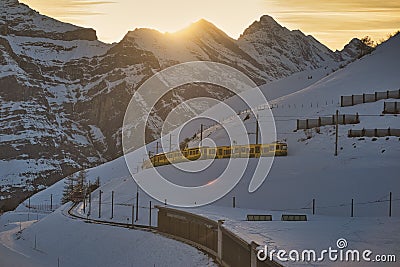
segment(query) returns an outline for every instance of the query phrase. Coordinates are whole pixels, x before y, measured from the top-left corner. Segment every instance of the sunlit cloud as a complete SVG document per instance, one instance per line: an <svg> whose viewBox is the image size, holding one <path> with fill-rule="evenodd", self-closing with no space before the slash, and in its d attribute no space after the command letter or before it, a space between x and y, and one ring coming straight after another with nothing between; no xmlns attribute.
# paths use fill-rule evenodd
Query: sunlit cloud
<svg viewBox="0 0 400 267"><path fill-rule="evenodd" d="M109 4L116 3L112 1L101 1L79 0L20 0L20 1L29 5L30 7L35 9L48 16L70 22L74 22L78 23L86 20L86 16L100 15L105 14L94 10L95 7L99 5Z"/></svg>

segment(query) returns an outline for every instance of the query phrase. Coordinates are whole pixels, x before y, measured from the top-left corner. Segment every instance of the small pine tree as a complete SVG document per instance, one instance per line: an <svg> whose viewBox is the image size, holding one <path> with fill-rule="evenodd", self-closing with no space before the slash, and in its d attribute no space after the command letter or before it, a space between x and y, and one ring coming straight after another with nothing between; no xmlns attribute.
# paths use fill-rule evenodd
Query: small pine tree
<svg viewBox="0 0 400 267"><path fill-rule="evenodd" d="M64 204L70 201L71 201L71 195L73 191L74 185L74 180L72 175L67 177L66 177L64 182L64 186L62 200L62 204Z"/></svg>
<svg viewBox="0 0 400 267"><path fill-rule="evenodd" d="M86 181L87 173L84 169L83 171L79 172L78 176L71 175L65 179L62 199L62 203L64 204L70 201L77 202L83 200L85 191L86 191Z"/></svg>

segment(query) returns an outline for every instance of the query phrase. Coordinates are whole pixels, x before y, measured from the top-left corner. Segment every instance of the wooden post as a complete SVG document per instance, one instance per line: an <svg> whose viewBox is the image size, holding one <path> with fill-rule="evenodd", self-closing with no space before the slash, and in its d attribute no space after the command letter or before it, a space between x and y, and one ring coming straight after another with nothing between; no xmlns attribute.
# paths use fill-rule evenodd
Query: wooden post
<svg viewBox="0 0 400 267"><path fill-rule="evenodd" d="M136 217L135 221L138 221L138 217L139 209L138 205L139 201L139 191L137 191L136 196Z"/></svg>
<svg viewBox="0 0 400 267"><path fill-rule="evenodd" d="M28 199L28 222L30 218L29 219L30 215L30 205L31 207L30 200L30 196Z"/></svg>
<svg viewBox="0 0 400 267"><path fill-rule="evenodd" d="M91 211L91 192L89 192L89 204L88 217L90 215Z"/></svg>
<svg viewBox="0 0 400 267"><path fill-rule="evenodd" d="M336 130L335 145L335 156L339 155L338 154L338 122L339 112L340 111L336 110L336 120L335 122L336 126Z"/></svg>
<svg viewBox="0 0 400 267"><path fill-rule="evenodd" d="M112 191L111 202L111 219L113 219L114 209L114 191Z"/></svg>
<svg viewBox="0 0 400 267"><path fill-rule="evenodd" d="M156 154L158 154L159 142L157 140L156 147Z"/></svg>
<svg viewBox="0 0 400 267"><path fill-rule="evenodd" d="M232 204L234 209L236 207L235 198L234 196L232 200L233 200Z"/></svg>
<svg viewBox="0 0 400 267"><path fill-rule="evenodd" d="M53 209L52 206L53 208L53 203L52 205L53 201L53 194L51 194L50 197L50 211L54 210Z"/></svg>
<svg viewBox="0 0 400 267"><path fill-rule="evenodd" d="M172 149L172 134L170 134L169 139L169 150L171 153Z"/></svg>
<svg viewBox="0 0 400 267"><path fill-rule="evenodd" d="M83 209L84 215L86 212L86 196L84 192L83 194Z"/></svg>
<svg viewBox="0 0 400 267"><path fill-rule="evenodd" d="M201 126L200 133L200 147L202 147L203 133L203 124L199 125Z"/></svg>
<svg viewBox="0 0 400 267"><path fill-rule="evenodd" d="M256 144L258 144L259 129L258 115L257 113L256 120Z"/></svg>
<svg viewBox="0 0 400 267"><path fill-rule="evenodd" d="M99 190L99 202L98 213L98 217L101 218L101 200L102 190Z"/></svg>
<svg viewBox="0 0 400 267"><path fill-rule="evenodd" d="M389 197L389 217L393 216L392 215L392 192L390 192Z"/></svg>
<svg viewBox="0 0 400 267"><path fill-rule="evenodd" d="M353 107L354 103L354 95L351 95L351 104Z"/></svg>
<svg viewBox="0 0 400 267"><path fill-rule="evenodd" d="M134 225L134 208L135 206L133 202L132 204L131 219L131 223L133 227Z"/></svg>
<svg viewBox="0 0 400 267"><path fill-rule="evenodd" d="M315 199L313 199L312 206L312 214L315 215Z"/></svg>
<svg viewBox="0 0 400 267"><path fill-rule="evenodd" d="M152 213L151 215L152 209L152 203L150 200L149 205L149 224L150 228L152 224Z"/></svg>
<svg viewBox="0 0 400 267"><path fill-rule="evenodd" d="M351 206L351 217L354 217L354 199L352 199Z"/></svg>

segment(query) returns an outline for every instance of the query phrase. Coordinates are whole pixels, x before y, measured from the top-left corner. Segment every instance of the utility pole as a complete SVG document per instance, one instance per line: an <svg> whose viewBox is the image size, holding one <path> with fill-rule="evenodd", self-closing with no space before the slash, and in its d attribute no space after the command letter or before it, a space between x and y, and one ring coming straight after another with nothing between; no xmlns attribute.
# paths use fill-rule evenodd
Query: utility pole
<svg viewBox="0 0 400 267"><path fill-rule="evenodd" d="M203 124L201 124L200 137L200 147L202 147L203 133Z"/></svg>
<svg viewBox="0 0 400 267"><path fill-rule="evenodd" d="M158 154L158 152L159 142L157 140L156 147L156 154Z"/></svg>
<svg viewBox="0 0 400 267"><path fill-rule="evenodd" d="M51 194L50 199L50 211L51 211L54 209L52 208L53 204L52 206L53 200L53 194Z"/></svg>
<svg viewBox="0 0 400 267"><path fill-rule="evenodd" d="M258 114L256 116L256 144L258 144L259 129Z"/></svg>
<svg viewBox="0 0 400 267"><path fill-rule="evenodd" d="M338 124L339 112L340 111L336 110L336 117L335 124L336 130L335 145L335 156L339 155L338 154Z"/></svg>
<svg viewBox="0 0 400 267"><path fill-rule="evenodd" d="M170 134L169 139L169 152L173 151L172 150L172 134Z"/></svg>

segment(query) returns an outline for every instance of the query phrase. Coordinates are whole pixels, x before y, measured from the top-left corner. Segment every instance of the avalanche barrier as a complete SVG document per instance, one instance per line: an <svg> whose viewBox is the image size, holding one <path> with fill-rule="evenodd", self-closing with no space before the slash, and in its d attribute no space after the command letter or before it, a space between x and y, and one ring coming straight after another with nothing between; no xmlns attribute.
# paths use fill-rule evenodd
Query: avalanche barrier
<svg viewBox="0 0 400 267"><path fill-rule="evenodd" d="M396 90L389 91L389 90L382 92L376 92L372 94L353 95L349 96L341 96L341 107L352 106L359 104L374 102L384 99L388 99L391 98L396 99L400 99L400 89Z"/></svg>
<svg viewBox="0 0 400 267"><path fill-rule="evenodd" d="M400 137L400 129L393 129L389 128L385 129L380 129L374 128L376 129L368 129L354 130L352 129L348 131L348 137L381 137L392 136L396 136Z"/></svg>
<svg viewBox="0 0 400 267"><path fill-rule="evenodd" d="M334 125L336 124L336 120L337 118L338 120L338 124L357 124L361 121L359 121L359 116L358 114L352 115L354 114L341 114L336 118L336 115L329 116L325 117L320 117L313 119L298 119L297 121L297 125L296 130L307 129L308 129L329 125Z"/></svg>

